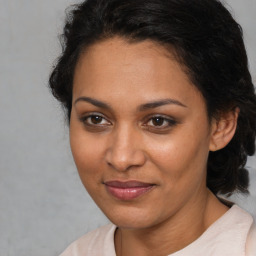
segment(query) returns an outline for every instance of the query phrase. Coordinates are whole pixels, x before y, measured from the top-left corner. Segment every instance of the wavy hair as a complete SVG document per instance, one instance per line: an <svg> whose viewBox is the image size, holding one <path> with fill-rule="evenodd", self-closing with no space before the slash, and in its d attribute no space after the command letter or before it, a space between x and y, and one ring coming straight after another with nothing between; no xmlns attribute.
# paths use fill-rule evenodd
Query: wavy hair
<svg viewBox="0 0 256 256"><path fill-rule="evenodd" d="M52 71L49 82L52 93L62 104L66 112L67 119L69 120L72 106L72 90L74 71L81 52L94 43L115 36L120 36L131 42L139 42L145 40L152 40L171 50L185 69L187 74L192 82L202 94L206 102L209 119L215 117L219 114L230 110L237 106L240 110L236 132L230 143L223 149L209 154L207 170L207 186L215 194L226 194L230 195L235 191L247 193L249 180L247 171L245 167L247 156L253 155L255 151L256 113L256 98L253 84L248 68L248 62L241 27L219 0L87 0L80 4L72 6L67 15L64 31L61 37L62 53Z"/></svg>

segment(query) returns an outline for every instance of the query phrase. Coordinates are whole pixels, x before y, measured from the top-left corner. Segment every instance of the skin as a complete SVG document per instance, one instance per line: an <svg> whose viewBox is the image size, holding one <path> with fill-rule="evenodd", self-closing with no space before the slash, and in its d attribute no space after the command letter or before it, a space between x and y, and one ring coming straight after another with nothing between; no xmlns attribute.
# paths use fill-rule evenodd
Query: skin
<svg viewBox="0 0 256 256"><path fill-rule="evenodd" d="M82 53L75 69L73 89L73 103L70 124L70 140L73 156L81 179L89 194L109 219L118 226L115 236L115 244L117 255L160 255L166 255L182 249L200 236L208 227L228 210L206 187L206 167L209 150L216 150L226 145L232 137L235 129L238 111L232 114L226 114L225 118L218 120L208 120L205 101L201 94L188 78L183 69L170 52L155 42L147 41L132 44L121 38L116 37L96 43ZM134 180L154 184L151 190L137 198L126 201L115 198L107 191L104 183L111 180L125 181ZM159 105L150 103L166 100Z"/></svg>

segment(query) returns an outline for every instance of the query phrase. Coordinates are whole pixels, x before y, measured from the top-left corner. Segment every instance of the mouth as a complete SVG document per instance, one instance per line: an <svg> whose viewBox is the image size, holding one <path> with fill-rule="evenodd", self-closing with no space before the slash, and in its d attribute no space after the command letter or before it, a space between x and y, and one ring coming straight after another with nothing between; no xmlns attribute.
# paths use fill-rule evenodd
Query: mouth
<svg viewBox="0 0 256 256"><path fill-rule="evenodd" d="M111 195L120 200L128 201L129 200L135 199L150 191L155 185L156 184L145 183L137 181L128 181L124 182L118 181L108 181L103 183L105 184L107 190Z"/></svg>

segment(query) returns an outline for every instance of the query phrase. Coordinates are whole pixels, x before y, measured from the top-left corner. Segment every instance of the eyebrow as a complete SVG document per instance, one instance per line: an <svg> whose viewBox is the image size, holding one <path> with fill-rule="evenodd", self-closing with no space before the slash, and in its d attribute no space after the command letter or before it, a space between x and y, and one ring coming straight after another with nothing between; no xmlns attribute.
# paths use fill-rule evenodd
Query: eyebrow
<svg viewBox="0 0 256 256"><path fill-rule="evenodd" d="M156 108L162 106L172 104L187 108L185 107L188 107L179 101L174 99L166 98L168 99L163 99L146 103L141 105L138 107L138 111L144 111L150 109ZM79 102L84 101L90 103L95 106L101 108L107 109L110 110L112 109L110 105L101 101L94 99L90 97L79 97L79 98L75 100L74 104L76 104Z"/></svg>
<svg viewBox="0 0 256 256"><path fill-rule="evenodd" d="M90 103L95 106L101 108L107 109L111 109L110 105L101 101L88 97L79 97L79 98L75 100L74 104L76 104L81 101L83 102L84 101Z"/></svg>
<svg viewBox="0 0 256 256"><path fill-rule="evenodd" d="M147 103L140 106L138 108L139 111L144 111L150 109L156 108L162 106L172 104L183 107L187 108L185 107L188 107L179 101L174 99L167 98L169 99L163 99Z"/></svg>

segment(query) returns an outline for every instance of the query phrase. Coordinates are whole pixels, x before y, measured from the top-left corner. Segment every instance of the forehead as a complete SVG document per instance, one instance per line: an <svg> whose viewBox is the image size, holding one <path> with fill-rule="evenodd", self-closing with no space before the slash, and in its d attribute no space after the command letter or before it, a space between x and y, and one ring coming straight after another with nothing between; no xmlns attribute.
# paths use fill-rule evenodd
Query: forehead
<svg viewBox="0 0 256 256"><path fill-rule="evenodd" d="M107 98L113 99L114 94L120 98L129 100L129 98L136 99L143 101L154 100L154 98L162 98L166 96L175 97L179 100L186 101L192 99L195 94L202 95L189 79L180 63L177 62L173 54L164 47L157 43L152 41L146 41L135 43L131 43L121 38L116 37L100 42L94 44L85 50L81 55L75 70L73 90L74 98L81 96L95 97L95 95L103 100Z"/></svg>

